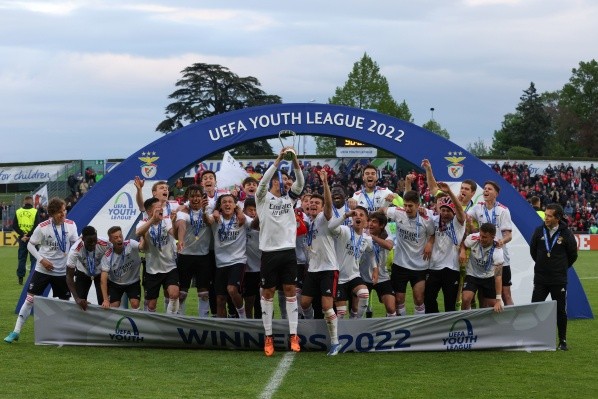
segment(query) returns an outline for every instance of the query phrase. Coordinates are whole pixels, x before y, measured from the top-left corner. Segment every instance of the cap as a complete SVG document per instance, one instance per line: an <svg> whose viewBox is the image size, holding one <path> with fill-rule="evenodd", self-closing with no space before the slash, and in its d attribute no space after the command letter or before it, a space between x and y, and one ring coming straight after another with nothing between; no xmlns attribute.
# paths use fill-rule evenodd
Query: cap
<svg viewBox="0 0 598 399"><path fill-rule="evenodd" d="M453 213L455 213L455 205L450 198L451 197L441 197L443 198L439 198L438 201L439 208L443 207L447 207L450 208Z"/></svg>

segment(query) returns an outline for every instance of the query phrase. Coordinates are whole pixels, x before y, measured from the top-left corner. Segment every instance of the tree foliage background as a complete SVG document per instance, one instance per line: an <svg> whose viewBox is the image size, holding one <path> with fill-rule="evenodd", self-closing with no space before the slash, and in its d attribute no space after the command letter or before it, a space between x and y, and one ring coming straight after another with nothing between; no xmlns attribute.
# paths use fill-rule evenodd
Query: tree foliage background
<svg viewBox="0 0 598 399"><path fill-rule="evenodd" d="M371 57L364 53L363 57L353 65L352 71L349 73L348 78L344 85L336 88L334 96L328 99L328 103L333 104L373 110L411 122L413 121L412 115L405 100L399 103L392 97L387 79L380 73L380 69L378 65ZM316 153L323 155L334 154L336 146L334 138L324 137L315 137L316 145Z"/></svg>
<svg viewBox="0 0 598 399"><path fill-rule="evenodd" d="M550 157L595 157L598 152L598 62L593 59L588 62L580 62L578 68L573 68L571 77L561 90L538 94L533 81L523 93L514 113L505 114L502 127L494 133L491 155L514 158L514 154Z"/></svg>
<svg viewBox="0 0 598 399"><path fill-rule="evenodd" d="M280 96L267 94L260 88L261 84L257 78L251 76L241 77L221 65L200 63L196 63L182 70L182 78L175 83L177 89L167 97L175 101L166 106L166 119L159 123L155 130L166 134L203 119L227 112L260 105L278 104L282 102ZM235 147L230 152L234 155L270 155L274 153L267 140L260 140Z"/></svg>

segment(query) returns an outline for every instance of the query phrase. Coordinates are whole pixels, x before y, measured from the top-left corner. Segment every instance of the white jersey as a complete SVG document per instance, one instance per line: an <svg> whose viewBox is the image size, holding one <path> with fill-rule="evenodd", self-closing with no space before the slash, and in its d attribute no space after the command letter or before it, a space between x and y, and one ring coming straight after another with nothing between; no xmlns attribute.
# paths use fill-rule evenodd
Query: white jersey
<svg viewBox="0 0 598 399"><path fill-rule="evenodd" d="M489 278L494 276L494 266L500 265L504 264L503 250L501 248L497 248L493 245L484 249L479 240L479 233L475 233L470 235L464 240L464 244L467 248L471 248L471 252L469 258L466 271L467 275L479 278Z"/></svg>
<svg viewBox="0 0 598 399"><path fill-rule="evenodd" d="M94 277L100 275L101 271L100 267L101 261L110 246L107 240L99 237L93 252L89 253L85 247L82 237L74 243L70 250L67 260L67 267L78 270L79 271L90 277Z"/></svg>
<svg viewBox="0 0 598 399"><path fill-rule="evenodd" d="M466 228L465 224L460 224L456 216L447 224L441 222L439 214L432 217L435 229L435 238L429 268L432 270L441 270L445 267L456 271L460 271L459 260L459 253L460 245L465 233Z"/></svg>
<svg viewBox="0 0 598 399"><path fill-rule="evenodd" d="M247 231L251 229L250 226L252 220L249 216L245 216L245 223L241 226L239 226L237 215L233 215L231 219L225 219L223 215L219 215L221 216L211 225L212 229L214 244L214 248L216 260L216 267L220 268L230 266L236 264L247 264L246 248L247 242Z"/></svg>
<svg viewBox="0 0 598 399"><path fill-rule="evenodd" d="M338 224L342 223L341 219L331 219L329 226L332 230L333 234L337 236L336 241L335 250L337 261L339 265L339 278L338 283L343 284L360 276L360 272L359 265L362 257L366 253L372 252L372 239L363 232L358 235L353 228Z"/></svg>
<svg viewBox="0 0 598 399"><path fill-rule="evenodd" d="M247 240L246 244L247 266L246 272L259 272L261 268L261 251L259 248L259 232L254 229L248 229L246 232Z"/></svg>
<svg viewBox="0 0 598 399"><path fill-rule="evenodd" d="M271 180L277 168L272 164L268 169L260 181L255 197L260 228L259 234L260 248L263 251L277 251L290 249L294 249L296 245L296 222L294 210L294 203L288 193L279 197L275 196L267 190ZM293 184L291 189L295 194L299 195L303 189L303 176L300 171L296 173L297 179Z"/></svg>
<svg viewBox="0 0 598 399"><path fill-rule="evenodd" d="M373 283L372 278L373 267L378 267L378 283L381 283L390 280L390 278L386 264L388 256L390 251L381 247L372 239L372 251L365 254L362 258L360 264L360 274L365 283ZM394 244L393 238L389 235L386 241ZM387 233L389 233L388 226L387 227Z"/></svg>
<svg viewBox="0 0 598 399"><path fill-rule="evenodd" d="M308 228L308 233L306 238L308 259L308 271L313 272L330 271L339 270L335 252L334 242L335 238L332 232L329 228L329 222L321 211L314 220L309 223Z"/></svg>
<svg viewBox="0 0 598 399"><path fill-rule="evenodd" d="M505 206L497 201L492 209L487 210L485 202L479 202L468 210L467 214L477 221L479 225L486 223L493 223L496 227L496 234L495 239L499 240L503 238L503 231L513 231L512 221L509 209ZM506 244L503 248L504 260L504 265L508 266L510 263L509 255Z"/></svg>
<svg viewBox="0 0 598 399"><path fill-rule="evenodd" d="M185 224L184 249L179 253L186 255L207 255L209 252L212 234L211 230L207 224L203 220L203 210L194 211L190 208L188 208L189 213L182 211L177 212L177 223L182 220ZM191 220L191 214L193 219L193 224Z"/></svg>
<svg viewBox="0 0 598 399"><path fill-rule="evenodd" d="M77 228L74 221L66 219L62 225L55 226L51 218L37 225L30 238L30 243L40 246L38 252L41 257L53 263L53 270L49 271L38 262L34 271L54 276L66 276L67 257L73 243L77 241L78 237Z"/></svg>
<svg viewBox="0 0 598 399"><path fill-rule="evenodd" d="M334 207L334 204L332 207L333 212L331 221L334 219L338 219L343 218L343 214L350 212L350 210L347 203L345 201L345 205L339 208ZM344 220L343 224L346 226L352 226L352 218L348 218Z"/></svg>
<svg viewBox="0 0 598 399"><path fill-rule="evenodd" d="M434 235L434 224L432 220L429 216L421 216L418 212L414 218L409 218L403 208L388 208L386 213L388 217L396 222L396 242L393 263L399 266L412 270L426 270L428 267L428 261L423 259L423 254L424 248L430 236Z"/></svg>
<svg viewBox="0 0 598 399"><path fill-rule="evenodd" d="M150 274L167 273L176 268L176 243L174 237L168 232L172 230L172 220L170 218L161 220L161 222L151 226L146 236L146 249L145 253L146 261L146 273ZM137 230L148 221L145 219L138 223Z"/></svg>
<svg viewBox="0 0 598 399"><path fill-rule="evenodd" d="M377 210L381 207L387 207L392 203L386 200L386 198L389 194L394 194L392 191L386 188L375 186L373 192L368 193L363 189L355 192L352 199L356 200L358 205L366 208L368 212L372 212Z"/></svg>
<svg viewBox="0 0 598 399"><path fill-rule="evenodd" d="M112 248L108 249L101 261L101 272L107 272L109 281L121 285L129 285L138 282L140 279L141 259L139 253L139 242L135 240L125 240L123 243L123 251L120 255L115 253Z"/></svg>

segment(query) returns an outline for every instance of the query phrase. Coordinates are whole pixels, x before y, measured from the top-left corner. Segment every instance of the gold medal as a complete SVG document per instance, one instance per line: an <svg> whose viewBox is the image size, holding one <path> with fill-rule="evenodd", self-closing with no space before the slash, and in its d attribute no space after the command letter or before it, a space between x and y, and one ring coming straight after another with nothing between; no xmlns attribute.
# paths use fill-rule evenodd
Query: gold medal
<svg viewBox="0 0 598 399"><path fill-rule="evenodd" d="M549 258L551 257L551 253L549 251L547 254L548 259Z"/></svg>
<svg viewBox="0 0 598 399"><path fill-rule="evenodd" d="M90 277L92 281L94 280L95 276L92 276Z"/></svg>
<svg viewBox="0 0 598 399"><path fill-rule="evenodd" d="M195 236L195 241L199 240L199 237L197 236Z"/></svg>

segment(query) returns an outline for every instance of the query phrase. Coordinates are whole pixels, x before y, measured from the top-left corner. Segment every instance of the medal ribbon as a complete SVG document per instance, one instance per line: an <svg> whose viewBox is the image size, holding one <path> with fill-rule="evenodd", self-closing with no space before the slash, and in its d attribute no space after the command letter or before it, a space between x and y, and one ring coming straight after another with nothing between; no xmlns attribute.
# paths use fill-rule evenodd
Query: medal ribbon
<svg viewBox="0 0 598 399"><path fill-rule="evenodd" d="M353 248L354 254L355 259L358 260L359 259L361 243L363 238L363 234L361 234L357 243L356 245L355 242L355 232L353 228L350 228L351 236L351 243Z"/></svg>
<svg viewBox="0 0 598 399"><path fill-rule="evenodd" d="M368 204L368 211L372 212L375 211L375 200L376 188L375 186L372 194L372 198L371 201L365 189L365 187L363 187L362 190L363 190L363 194Z"/></svg>
<svg viewBox="0 0 598 399"><path fill-rule="evenodd" d="M52 221L52 225L54 232L55 237L60 250L64 253L66 253L66 232L64 226L64 222L61 226L61 236L59 236L58 231L56 226Z"/></svg>
<svg viewBox="0 0 598 399"><path fill-rule="evenodd" d="M196 238L199 234L199 232L203 225L203 214L202 210L198 210L198 219L196 222L194 219L193 210L189 207L190 223L193 228L193 231Z"/></svg>
<svg viewBox="0 0 598 399"><path fill-rule="evenodd" d="M551 242L548 236L547 231L547 227L543 229L544 238L547 254L548 257L550 257L550 254L560 234L560 232L556 232L553 237Z"/></svg>
<svg viewBox="0 0 598 399"><path fill-rule="evenodd" d="M220 241L222 242L227 239L226 238L236 218L236 214L233 214L227 226L226 224L225 226L224 217L222 217L222 223L220 228L218 232Z"/></svg>
<svg viewBox="0 0 598 399"><path fill-rule="evenodd" d="M162 225L162 221L160 221L158 225L157 231L155 230L153 224L150 228L150 236L154 245L155 246L159 249L161 249L161 245Z"/></svg>
<svg viewBox="0 0 598 399"><path fill-rule="evenodd" d="M95 249L94 247L94 251L90 253L86 248L86 257L89 274L93 277L95 274Z"/></svg>

